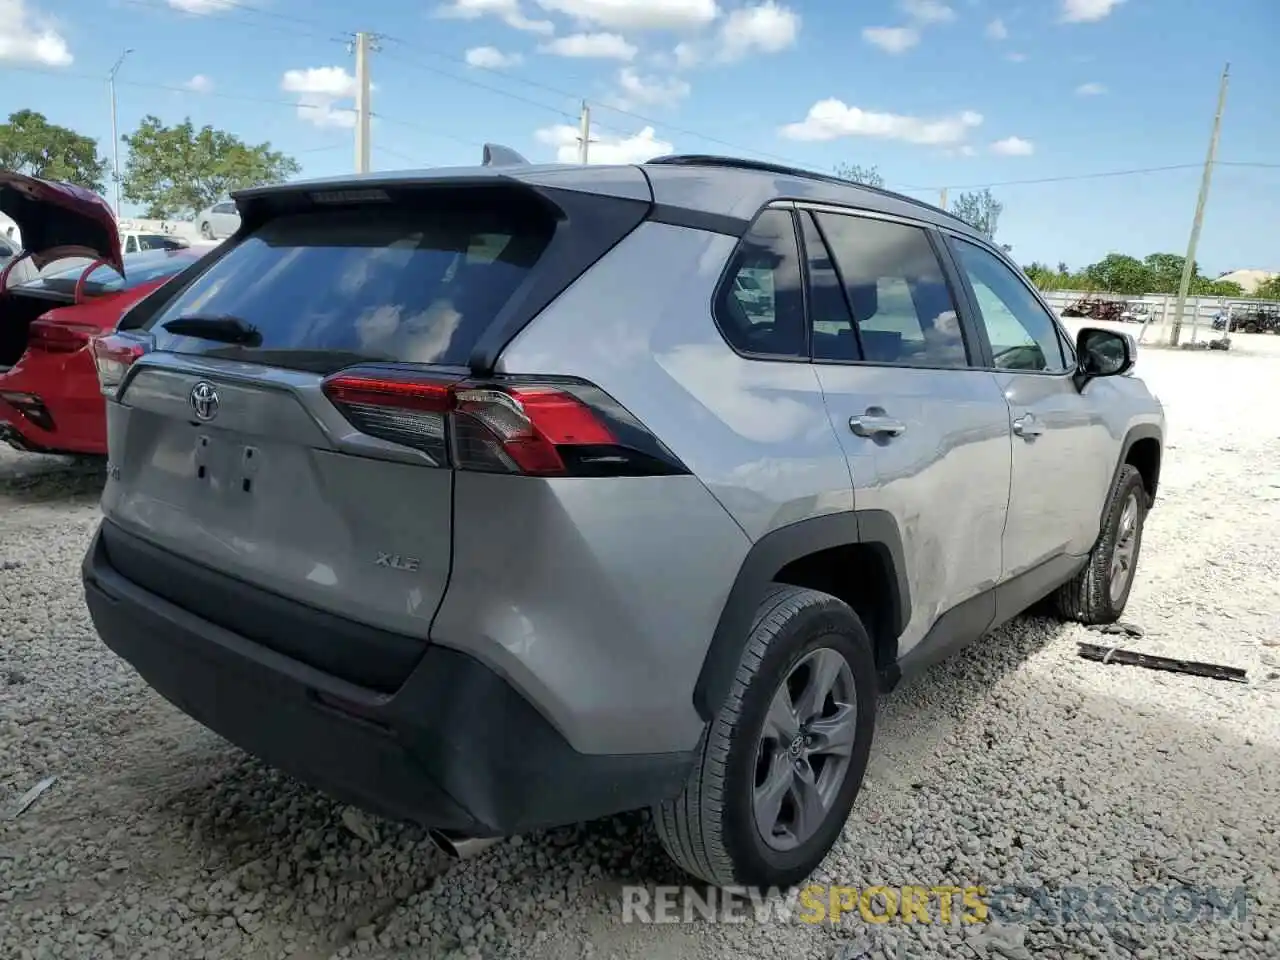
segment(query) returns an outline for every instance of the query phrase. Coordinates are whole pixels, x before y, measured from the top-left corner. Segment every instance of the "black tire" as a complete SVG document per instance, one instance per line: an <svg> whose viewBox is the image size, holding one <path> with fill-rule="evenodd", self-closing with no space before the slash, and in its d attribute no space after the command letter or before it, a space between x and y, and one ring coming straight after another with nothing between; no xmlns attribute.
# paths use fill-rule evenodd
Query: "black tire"
<svg viewBox="0 0 1280 960"><path fill-rule="evenodd" d="M1102 534L1091 552L1088 563L1073 580L1062 586L1053 596L1053 608L1061 618L1089 625L1115 623L1123 613L1133 584L1140 555L1144 523L1149 506L1148 495L1141 476L1136 468L1127 464L1121 468L1108 500ZM1128 576L1121 592L1113 597L1110 590L1112 561L1116 548L1120 523L1126 504L1131 497L1136 499L1136 526Z"/></svg>
<svg viewBox="0 0 1280 960"><path fill-rule="evenodd" d="M856 614L838 598L817 591L774 583L761 601L730 694L704 735L696 765L680 796L652 808L657 834L671 858L686 872L716 886L791 887L810 875L838 839L865 773L875 725L877 678L870 638ZM819 828L805 841L789 851L779 851L765 844L751 807L760 737L773 695L803 657L822 647L837 651L849 665L856 697L854 740L843 782Z"/></svg>
<svg viewBox="0 0 1280 960"><path fill-rule="evenodd" d="M215 239L213 231L210 222L201 222L199 230L201 237L207 240L211 240Z"/></svg>

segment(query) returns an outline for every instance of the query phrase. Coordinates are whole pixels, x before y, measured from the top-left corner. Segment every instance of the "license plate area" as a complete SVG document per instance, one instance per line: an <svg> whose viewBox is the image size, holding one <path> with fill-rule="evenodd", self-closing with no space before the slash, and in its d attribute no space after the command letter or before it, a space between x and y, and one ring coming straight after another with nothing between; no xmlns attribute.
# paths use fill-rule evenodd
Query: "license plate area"
<svg viewBox="0 0 1280 960"><path fill-rule="evenodd" d="M264 455L260 445L248 442L248 438L223 432L217 433L207 431L196 434L192 459L195 482L207 487L210 496L230 502L243 498L253 497L256 493L264 459Z"/></svg>

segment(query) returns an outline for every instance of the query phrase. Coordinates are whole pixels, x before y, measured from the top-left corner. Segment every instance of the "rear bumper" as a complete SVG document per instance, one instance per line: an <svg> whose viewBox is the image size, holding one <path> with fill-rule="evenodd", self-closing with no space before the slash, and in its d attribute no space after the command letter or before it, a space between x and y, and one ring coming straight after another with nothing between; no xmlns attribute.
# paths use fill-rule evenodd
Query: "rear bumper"
<svg viewBox="0 0 1280 960"><path fill-rule="evenodd" d="M579 754L513 686L469 655L430 645L405 683L392 694L381 694L339 679L212 624L137 586L114 568L99 531L83 562L83 578L89 611L103 642L137 670L145 681L179 709L248 752L342 800L383 816L470 836L499 836L586 820L648 805L678 794L694 759L690 753L612 756Z"/></svg>

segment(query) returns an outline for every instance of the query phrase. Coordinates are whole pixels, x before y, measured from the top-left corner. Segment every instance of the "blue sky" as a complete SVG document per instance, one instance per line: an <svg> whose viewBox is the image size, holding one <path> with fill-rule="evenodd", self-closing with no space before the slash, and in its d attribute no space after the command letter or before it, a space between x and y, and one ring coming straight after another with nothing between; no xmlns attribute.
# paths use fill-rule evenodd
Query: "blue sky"
<svg viewBox="0 0 1280 960"><path fill-rule="evenodd" d="M372 60L374 169L477 162L484 140L506 143L533 159L571 158L580 100L593 103L593 160L638 160L663 151L732 153L828 170L843 161L877 166L890 186L938 202L939 192L989 184L1005 206L998 233L1019 258L1082 265L1110 252L1185 251L1222 68L1230 60L1232 80L1199 260L1210 274L1247 266L1280 270L1280 6L1277 0L800 0L429 0L362 5L316 0L0 0L0 113L27 106L99 140L109 156L110 116L105 76L124 48L133 48L118 75L119 126L129 132L147 112L176 123L187 116L297 155L306 175L338 174L353 169L350 97L354 60L341 39L357 29L384 36ZM1136 175L1072 179L1112 171L1186 166Z"/></svg>

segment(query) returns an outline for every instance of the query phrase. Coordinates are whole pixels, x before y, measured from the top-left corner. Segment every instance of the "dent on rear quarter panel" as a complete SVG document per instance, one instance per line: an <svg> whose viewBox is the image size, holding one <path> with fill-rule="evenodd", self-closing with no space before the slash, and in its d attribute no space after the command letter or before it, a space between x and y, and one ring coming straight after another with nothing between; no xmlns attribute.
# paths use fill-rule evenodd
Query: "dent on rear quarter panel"
<svg viewBox="0 0 1280 960"><path fill-rule="evenodd" d="M594 754L662 753L693 750L705 726L693 706L693 690L708 643L750 542L694 476L543 479L463 472L456 474L454 496L454 546L449 586L431 629L432 642L468 652L503 676L548 719L577 751Z"/></svg>
<svg viewBox="0 0 1280 960"><path fill-rule="evenodd" d="M678 226L645 222L583 276L511 343L498 364L503 372L575 375L596 383L646 424L693 471L753 541L781 526L820 515L853 510L853 494L848 465L832 429L811 364L743 359L727 345L711 318L712 295L736 242L732 237Z"/></svg>

